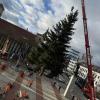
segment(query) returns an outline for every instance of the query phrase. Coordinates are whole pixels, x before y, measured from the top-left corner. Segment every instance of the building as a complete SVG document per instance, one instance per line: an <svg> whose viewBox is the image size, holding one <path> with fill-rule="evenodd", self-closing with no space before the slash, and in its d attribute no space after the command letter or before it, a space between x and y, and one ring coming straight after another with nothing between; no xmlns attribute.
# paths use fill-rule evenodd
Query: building
<svg viewBox="0 0 100 100"><path fill-rule="evenodd" d="M97 87L98 86L99 88L100 84L100 68L96 66L93 66L93 74L94 82L94 86ZM88 72L88 68L87 68L85 63L81 63L78 71L78 76L84 79L86 79ZM78 61L74 60L71 59L70 61L67 69L70 73L74 74L75 71L77 66L77 64L76 66L77 62Z"/></svg>
<svg viewBox="0 0 100 100"><path fill-rule="evenodd" d="M23 29L15 25L14 25L9 22L5 21L5 20L0 18L0 54L4 54L7 53L8 57L9 58L13 56L14 55L20 56L24 59L28 54L32 47L32 46L36 45L36 42L37 36L31 33L26 30Z"/></svg>
<svg viewBox="0 0 100 100"><path fill-rule="evenodd" d="M69 63L67 69L70 74L73 74L76 69L77 60L79 59L79 54L81 53L73 49L70 49L69 52L68 56L69 60Z"/></svg>
<svg viewBox="0 0 100 100"><path fill-rule="evenodd" d="M100 86L100 68L96 66L93 66L93 75L94 81L94 85L96 88L99 84ZM88 72L88 70L85 64L81 64L78 72L78 75L84 79L86 79Z"/></svg>
<svg viewBox="0 0 100 100"><path fill-rule="evenodd" d="M88 72L88 68L86 66L86 62L83 62L86 60L82 59L78 59L80 52L77 51L73 49L71 49L69 53L70 55L70 59L69 64L67 68L68 71L72 74L74 74L77 68L77 64L79 63L78 76L84 78L82 79L86 79ZM93 66L93 70L94 84L95 88L96 87L100 85L100 68L96 66ZM85 56L85 58L86 58L86 57Z"/></svg>
<svg viewBox="0 0 100 100"><path fill-rule="evenodd" d="M67 68L67 73L71 76L78 76L82 78L82 79L86 79L87 78L88 70L88 69L86 65L86 57L83 57L79 59L78 57L80 56L72 57L74 56L70 56L70 59L69 64ZM94 65L93 67L93 71L94 85L96 93L96 98L97 96L98 100L100 99L100 67ZM78 77L76 77L72 80L76 81L76 79L74 79ZM75 54L73 53L74 52L70 53L70 55L73 54ZM76 56L78 53L79 55L78 51L76 55L76 52L75 53ZM71 84L75 84L75 81L74 83L72 82ZM71 89L73 86L75 85L71 85ZM77 74L77 75L74 74L78 73ZM70 89L69 90L70 92Z"/></svg>
<svg viewBox="0 0 100 100"><path fill-rule="evenodd" d="M94 85L96 93L96 97L100 100L100 68L96 66L93 66L93 71ZM86 79L88 72L88 68L87 70L86 64L81 64L78 72L78 76L83 77L81 78Z"/></svg>
<svg viewBox="0 0 100 100"><path fill-rule="evenodd" d="M78 76L84 78L82 79L86 79L88 72L88 68L86 67L86 63L84 59L80 58L82 59L79 59L80 52L77 51L73 49L71 49L69 53L69 59L70 57L69 63L67 68L68 72L71 72L69 73L74 74L77 68L77 64L79 63ZM93 73L94 81L94 85L95 87L100 86L100 68L96 66L93 66Z"/></svg>
<svg viewBox="0 0 100 100"><path fill-rule="evenodd" d="M67 69L70 74L74 74L75 69L76 69L77 60L70 59Z"/></svg>
<svg viewBox="0 0 100 100"><path fill-rule="evenodd" d="M93 66L93 73L94 81L94 85L95 87L100 86L100 68L96 66ZM86 79L88 72L88 67L87 69L86 64L81 62L80 65L79 69L78 70L78 76L84 79ZM77 65L77 61L72 59L71 59L67 68L68 71L72 74L74 74L75 71L77 67L76 63Z"/></svg>
<svg viewBox="0 0 100 100"><path fill-rule="evenodd" d="M75 50L71 48L68 53L68 54L67 58L71 59L76 60L79 58L80 52Z"/></svg>

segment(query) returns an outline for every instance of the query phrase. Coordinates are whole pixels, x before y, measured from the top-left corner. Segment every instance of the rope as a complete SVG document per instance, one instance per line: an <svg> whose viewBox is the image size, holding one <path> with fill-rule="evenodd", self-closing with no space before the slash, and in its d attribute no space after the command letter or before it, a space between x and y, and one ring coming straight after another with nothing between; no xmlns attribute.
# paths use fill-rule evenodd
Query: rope
<svg viewBox="0 0 100 100"><path fill-rule="evenodd" d="M79 2L76 0L72 0L73 2L72 6L77 10L79 9Z"/></svg>
<svg viewBox="0 0 100 100"><path fill-rule="evenodd" d="M74 8L76 4L76 0L73 0L73 6Z"/></svg>

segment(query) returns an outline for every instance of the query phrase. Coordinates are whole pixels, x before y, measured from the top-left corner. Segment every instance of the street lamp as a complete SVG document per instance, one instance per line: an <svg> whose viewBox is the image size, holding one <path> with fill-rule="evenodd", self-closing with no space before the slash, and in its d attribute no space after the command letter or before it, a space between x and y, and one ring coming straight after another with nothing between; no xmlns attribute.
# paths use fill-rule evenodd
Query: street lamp
<svg viewBox="0 0 100 100"><path fill-rule="evenodd" d="M0 4L0 17L1 17L4 10L4 8L3 4Z"/></svg>

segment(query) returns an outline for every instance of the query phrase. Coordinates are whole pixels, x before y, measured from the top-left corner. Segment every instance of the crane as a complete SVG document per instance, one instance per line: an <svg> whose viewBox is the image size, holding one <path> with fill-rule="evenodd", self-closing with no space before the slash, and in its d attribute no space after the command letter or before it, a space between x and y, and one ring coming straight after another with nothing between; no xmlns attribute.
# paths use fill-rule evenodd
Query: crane
<svg viewBox="0 0 100 100"><path fill-rule="evenodd" d="M96 100L94 87L94 83L92 71L93 65L92 67L91 59L91 55L89 41L88 34L87 21L85 9L85 4L84 0L81 0L82 8L83 21L84 31L85 42L86 54L86 59L88 68L87 81L84 91L84 93L85 91L88 96L90 100Z"/></svg>

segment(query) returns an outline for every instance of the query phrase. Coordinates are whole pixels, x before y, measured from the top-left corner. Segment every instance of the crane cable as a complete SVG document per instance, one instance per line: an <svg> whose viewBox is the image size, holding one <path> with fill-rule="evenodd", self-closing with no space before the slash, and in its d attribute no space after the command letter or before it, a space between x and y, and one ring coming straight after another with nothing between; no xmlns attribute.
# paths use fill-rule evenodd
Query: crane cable
<svg viewBox="0 0 100 100"><path fill-rule="evenodd" d="M76 0L73 0L73 5L72 5L75 9L76 7Z"/></svg>
<svg viewBox="0 0 100 100"><path fill-rule="evenodd" d="M72 6L77 10L80 10L81 1L80 3L81 0L77 1L78 0L72 0L73 2Z"/></svg>

